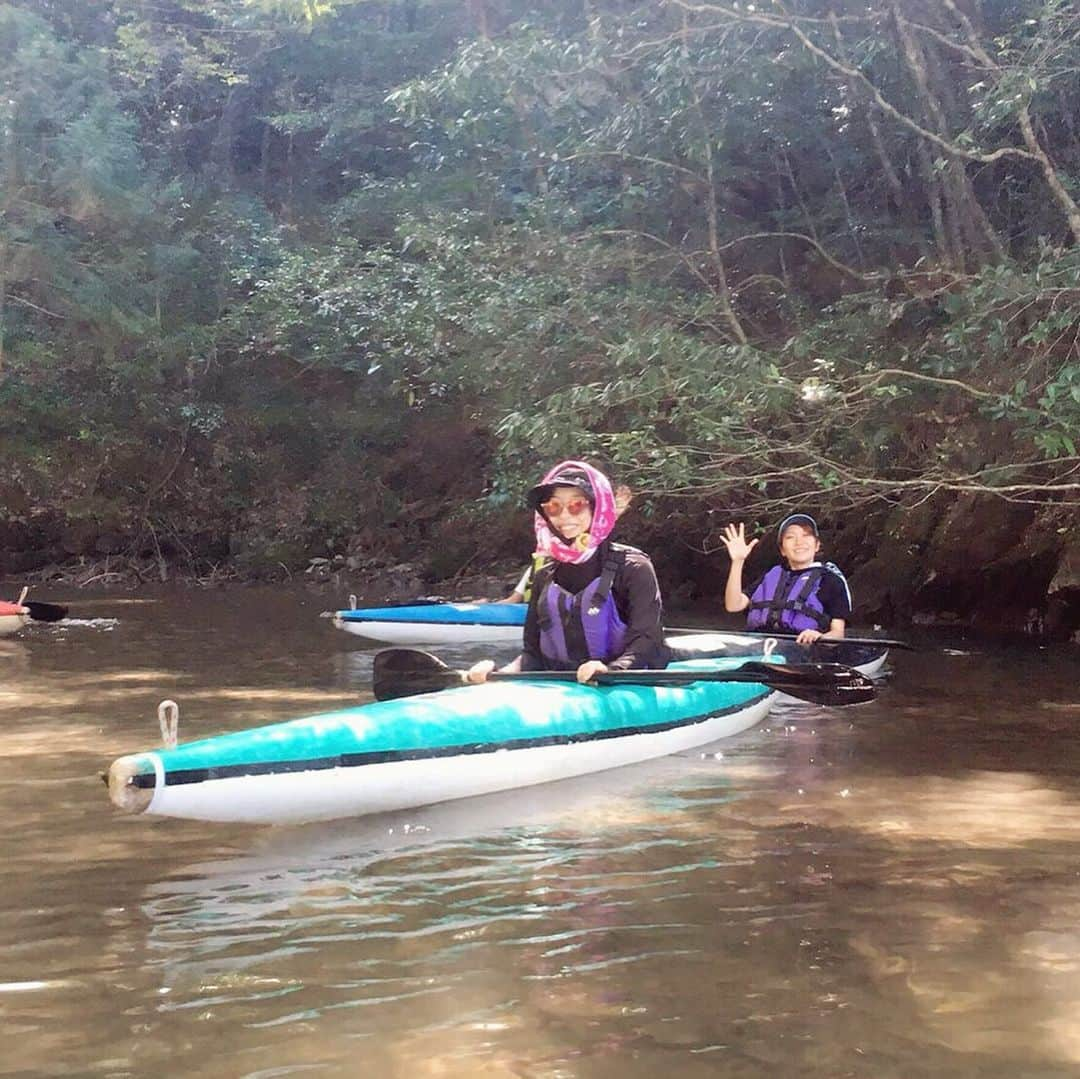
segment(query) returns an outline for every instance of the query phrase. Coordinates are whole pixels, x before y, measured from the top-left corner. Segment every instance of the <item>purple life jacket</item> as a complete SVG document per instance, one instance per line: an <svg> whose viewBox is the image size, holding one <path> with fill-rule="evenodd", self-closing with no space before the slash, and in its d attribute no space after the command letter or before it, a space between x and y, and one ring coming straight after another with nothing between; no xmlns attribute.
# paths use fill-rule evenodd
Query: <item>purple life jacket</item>
<svg viewBox="0 0 1080 1079"><path fill-rule="evenodd" d="M616 576L624 564L626 548L621 545L611 544L600 573L579 593L570 593L554 582L554 564L545 565L535 576L536 606L540 636L540 649L546 668L554 670L574 670L585 660L596 659L606 663L620 655L624 648L627 626L620 616L611 589Z"/></svg>
<svg viewBox="0 0 1080 1079"><path fill-rule="evenodd" d="M831 563L817 563L801 571L794 571L777 564L767 572L751 596L747 616L747 628L794 632L798 633L805 629L828 630L832 619L825 612L819 597L821 584L827 573L836 573L847 588L847 583L839 569Z"/></svg>

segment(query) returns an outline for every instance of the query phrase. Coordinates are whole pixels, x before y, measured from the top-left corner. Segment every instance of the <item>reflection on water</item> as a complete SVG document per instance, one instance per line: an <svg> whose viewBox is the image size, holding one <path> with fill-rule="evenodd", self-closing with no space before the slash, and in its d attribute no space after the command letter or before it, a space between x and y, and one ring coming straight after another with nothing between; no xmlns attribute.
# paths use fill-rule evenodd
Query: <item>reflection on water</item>
<svg viewBox="0 0 1080 1079"><path fill-rule="evenodd" d="M276 830L122 817L109 807L99 775L112 756L156 743L155 704L164 695L181 700L183 739L334 707L367 696L372 652L317 617L327 597L247 588L220 594L165 594L131 605L95 600L94 615L119 621L9 639L0 652L0 803L7 826L0 841L0 1026L5 1074L122 1076L150 1074L496 1077L811 1076L1069 1077L1080 1074L1080 801L1076 651L957 649L896 656L897 673L878 703L847 712L790 704L754 730L701 751L573 781L363 820ZM481 654L466 648L439 650L455 666Z"/></svg>

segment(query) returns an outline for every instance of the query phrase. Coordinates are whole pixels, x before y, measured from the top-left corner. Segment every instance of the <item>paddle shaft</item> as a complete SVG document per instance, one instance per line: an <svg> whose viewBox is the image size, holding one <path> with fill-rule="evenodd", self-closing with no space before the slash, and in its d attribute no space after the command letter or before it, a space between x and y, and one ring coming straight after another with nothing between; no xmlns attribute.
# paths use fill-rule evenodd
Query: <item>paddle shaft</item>
<svg viewBox="0 0 1080 1079"><path fill-rule="evenodd" d="M759 684L817 704L849 704L871 700L875 695L874 683L859 671L837 664L808 664L795 666L768 662L749 661L734 669L723 670L697 669L645 669L599 672L594 679L595 683L605 685L677 686L703 682L729 682ZM376 699L386 700L461 686L467 682L465 672L450 668L435 656L419 650L401 648L384 650L376 654L373 675L373 688ZM528 672L508 671L490 672L489 680L531 682L542 681L577 682L576 671L561 670Z"/></svg>
<svg viewBox="0 0 1080 1079"><path fill-rule="evenodd" d="M782 640L795 640L799 634L761 630L721 630L696 627L665 627L664 633L679 634L696 634L719 633L732 635L770 637ZM904 641L886 638L846 636L842 638L821 637L814 641L814 645L830 645L837 646L845 644L864 645L877 645L915 651L914 646Z"/></svg>
<svg viewBox="0 0 1080 1079"><path fill-rule="evenodd" d="M762 684L773 688L796 689L818 684L797 669L781 667L775 671L766 670L764 663L750 670L711 671L707 670L665 670L643 669L599 672L590 681L600 685L684 685L699 682L718 682ZM576 672L571 671L501 672L495 671L486 676L488 681L550 681L577 682ZM848 672L850 668L831 664L818 667L836 667L839 672ZM856 681L864 676L855 671ZM841 686L845 680L841 677L836 680Z"/></svg>

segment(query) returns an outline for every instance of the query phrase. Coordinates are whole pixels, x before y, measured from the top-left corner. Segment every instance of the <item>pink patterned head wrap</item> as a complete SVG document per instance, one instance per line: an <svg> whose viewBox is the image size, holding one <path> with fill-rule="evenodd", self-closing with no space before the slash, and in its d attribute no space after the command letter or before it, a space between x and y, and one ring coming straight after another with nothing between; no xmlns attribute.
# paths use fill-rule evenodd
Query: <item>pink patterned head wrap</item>
<svg viewBox="0 0 1080 1079"><path fill-rule="evenodd" d="M558 538L541 512L535 511L534 522L537 551L547 555L560 562L579 564L588 560L613 529L617 516L615 497L609 480L602 472L581 461L566 460L551 468L538 485L532 489L534 493L549 485L579 486L573 482L556 482L567 473L580 473L587 477L592 492L593 516L589 532L581 534L570 545Z"/></svg>

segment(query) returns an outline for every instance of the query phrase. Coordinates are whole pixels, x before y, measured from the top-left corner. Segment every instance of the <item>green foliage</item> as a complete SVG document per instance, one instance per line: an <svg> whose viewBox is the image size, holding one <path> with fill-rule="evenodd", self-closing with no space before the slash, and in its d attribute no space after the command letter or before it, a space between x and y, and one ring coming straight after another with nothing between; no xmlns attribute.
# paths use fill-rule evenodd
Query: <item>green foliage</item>
<svg viewBox="0 0 1080 1079"><path fill-rule="evenodd" d="M0 403L20 420L0 433L0 448L18 498L121 529L134 547L167 538L176 552L290 565L358 534L400 556L432 534L420 522L369 536L366 517L424 519L409 496L429 468L457 472L425 497L488 494L493 513L515 504L522 477L555 456L591 454L648 491L729 501L765 513L809 493L835 509L920 498L942 484L1053 501L1075 463L1080 416L1080 264L1075 201L1080 195L1080 17L1068 0L989 0L966 22L938 4L841 3L827 12L808 0L781 7L539 2L468 6L448 0L169 0L76 4L0 4Z"/></svg>

